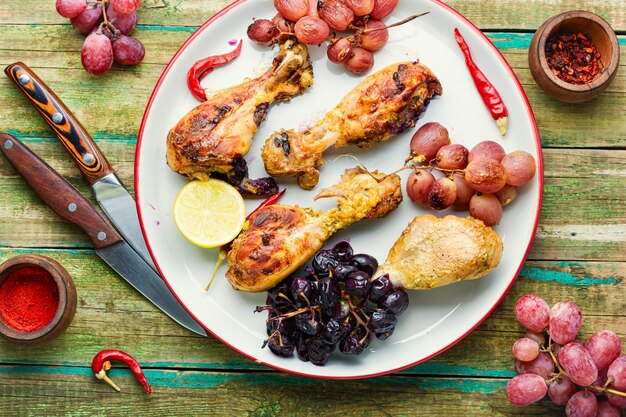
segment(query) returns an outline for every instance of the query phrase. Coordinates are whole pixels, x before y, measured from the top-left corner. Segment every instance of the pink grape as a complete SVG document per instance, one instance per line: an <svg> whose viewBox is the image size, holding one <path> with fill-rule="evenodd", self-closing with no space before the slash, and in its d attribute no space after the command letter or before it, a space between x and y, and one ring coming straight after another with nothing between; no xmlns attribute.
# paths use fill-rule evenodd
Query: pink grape
<svg viewBox="0 0 626 417"><path fill-rule="evenodd" d="M294 29L295 35L300 42L307 44L315 45L320 44L329 37L330 29L328 25L323 19L309 16L304 16L296 22Z"/></svg>
<svg viewBox="0 0 626 417"><path fill-rule="evenodd" d="M607 398L609 402L609 403L618 408L625 409L626 409L626 397L620 395L612 394L607 394Z"/></svg>
<svg viewBox="0 0 626 417"><path fill-rule="evenodd" d="M345 31L354 19L354 12L341 0L324 0L322 7L319 10L319 15L328 25L332 29L336 31Z"/></svg>
<svg viewBox="0 0 626 417"><path fill-rule="evenodd" d="M547 394L547 386L545 380L541 376L534 374L524 374L513 377L507 384L506 389L506 394L508 399L512 404L520 406L527 406L540 400Z"/></svg>
<svg viewBox="0 0 626 417"><path fill-rule="evenodd" d="M373 9L370 15L373 18L379 20L389 15L394 10L398 3L398 0L375 0Z"/></svg>
<svg viewBox="0 0 626 417"><path fill-rule="evenodd" d="M140 4L140 0L110 0L110 4L117 13L119 15L128 15L137 10Z"/></svg>
<svg viewBox="0 0 626 417"><path fill-rule="evenodd" d="M346 6L352 10L355 16L359 16L359 17L367 15L371 13L374 8L375 0L344 0Z"/></svg>
<svg viewBox="0 0 626 417"><path fill-rule="evenodd" d="M102 8L99 3L96 7L92 8L88 8L78 15L70 20L71 24L77 31L81 33L86 34L90 33L95 27L99 25L102 17Z"/></svg>
<svg viewBox="0 0 626 417"><path fill-rule="evenodd" d="M267 43L273 40L275 36L276 32L276 27L270 20L266 19L258 19L248 26L247 31L247 36L252 40L259 43Z"/></svg>
<svg viewBox="0 0 626 417"><path fill-rule="evenodd" d="M437 153L442 146L447 145L451 143L447 128L436 122L428 122L419 128L414 134L410 142L410 149L413 154L418 157L423 157L426 164L435 158Z"/></svg>
<svg viewBox="0 0 626 417"><path fill-rule="evenodd" d="M95 32L87 36L81 50L81 62L86 71L92 74L97 75L105 73L111 66L113 62L113 48L110 40L103 34Z"/></svg>
<svg viewBox="0 0 626 417"><path fill-rule="evenodd" d="M142 61L145 54L145 50L143 44L138 40L130 36L122 35L113 43L114 61L123 65L133 65Z"/></svg>
<svg viewBox="0 0 626 417"><path fill-rule="evenodd" d="M615 333L609 330L603 330L595 333L589 338L585 345L596 365L599 371L608 367L614 360L620 356L621 352L621 346L619 338Z"/></svg>
<svg viewBox="0 0 626 417"><path fill-rule="evenodd" d="M598 406L596 397L586 390L582 390L575 393L568 401L565 409L567 417L595 417L597 412Z"/></svg>
<svg viewBox="0 0 626 417"><path fill-rule="evenodd" d="M457 196L454 205L460 208L464 208L468 207L471 198L476 192L469 186L465 180L464 175L460 173L454 173L451 177L457 187Z"/></svg>
<svg viewBox="0 0 626 417"><path fill-rule="evenodd" d="M534 359L538 356L539 352L539 347L538 343L534 340L527 338L521 338L516 341L513 345L512 349L514 357L519 360L527 362Z"/></svg>
<svg viewBox="0 0 626 417"><path fill-rule="evenodd" d="M597 414L596 412L596 417L620 417L621 415L619 409L611 404L607 401L603 401L598 403Z"/></svg>
<svg viewBox="0 0 626 417"><path fill-rule="evenodd" d="M425 206L429 206L428 200L428 196L431 185L434 183L435 179L431 173L425 170L420 169L411 173L408 178L406 187L407 195L412 202L418 204Z"/></svg>
<svg viewBox="0 0 626 417"><path fill-rule="evenodd" d="M438 151L435 160L438 166L443 169L458 170L464 169L468 163L467 159L469 152L466 147L460 144L451 144L442 146Z"/></svg>
<svg viewBox="0 0 626 417"><path fill-rule="evenodd" d="M626 355L621 355L613 361L609 367L607 373L607 377L610 379L614 379L610 387L611 388L619 391L626 392Z"/></svg>
<svg viewBox="0 0 626 417"><path fill-rule="evenodd" d="M548 327L550 315L550 308L547 302L539 296L534 294L528 294L520 298L515 305L515 314L518 321L526 328L534 332L542 332Z"/></svg>
<svg viewBox="0 0 626 417"><path fill-rule="evenodd" d="M484 193L477 193L472 196L469 202L469 207L470 215L475 218L483 221L486 226L496 226L502 218L503 212L502 206L498 200L493 194Z"/></svg>
<svg viewBox="0 0 626 417"><path fill-rule="evenodd" d="M538 356L534 360L527 362L523 362L515 359L515 369L518 374L525 374L530 373L538 375L544 378L555 371L555 366L554 362L548 352L540 352Z"/></svg>
<svg viewBox="0 0 626 417"><path fill-rule="evenodd" d="M508 205L513 201L514 201L517 196L517 187L509 185L505 185L502 189L498 191L494 194L498 199L502 206L504 207Z"/></svg>
<svg viewBox="0 0 626 417"><path fill-rule="evenodd" d="M289 20L293 22L297 22L301 18L305 16L309 13L309 4L308 0L274 0L274 5L276 9L284 18Z"/></svg>
<svg viewBox="0 0 626 417"><path fill-rule="evenodd" d="M496 142L492 141L482 141L473 147L469 153L468 158L468 162L472 162L473 160L486 159L492 159L499 162L503 159L506 154L505 150L501 145Z"/></svg>
<svg viewBox="0 0 626 417"><path fill-rule="evenodd" d="M365 26L365 30L361 38L361 47L365 49L373 52L382 49L387 42L388 38L388 30L383 22L378 20L368 20ZM372 29L377 29L370 32L367 31Z"/></svg>
<svg viewBox="0 0 626 417"><path fill-rule="evenodd" d="M523 185L530 181L535 176L536 166L535 161L531 154L524 151L518 150L508 154L502 159L501 163L506 174L506 183L510 185L519 186Z"/></svg>
<svg viewBox="0 0 626 417"><path fill-rule="evenodd" d="M495 193L504 187L506 183L506 174L501 163L491 159L475 159L466 166L465 173L465 178L469 186L477 191L485 193Z"/></svg>
<svg viewBox="0 0 626 417"><path fill-rule="evenodd" d="M138 17L136 10L127 15L120 15L110 4L107 8L107 18L111 21L115 28L119 30L123 35L129 35L133 31L137 24Z"/></svg>
<svg viewBox="0 0 626 417"><path fill-rule="evenodd" d="M77 16L81 13L87 8L87 4L85 0L56 0L56 9L59 14L63 17L68 18L73 18Z"/></svg>
<svg viewBox="0 0 626 417"><path fill-rule="evenodd" d="M578 305L571 301L557 302L552 308L550 313L549 328L550 337L559 344L564 345L575 340L582 323L582 316Z"/></svg>
<svg viewBox="0 0 626 417"><path fill-rule="evenodd" d="M524 337L534 340L538 343L539 346L545 346L545 337L542 333L538 333L530 331L527 331L524 335Z"/></svg>
<svg viewBox="0 0 626 417"><path fill-rule="evenodd" d="M436 180L431 185L428 194L428 202L431 208L437 210L442 210L451 206L456 199L456 185L449 177L443 177Z"/></svg>
<svg viewBox="0 0 626 417"><path fill-rule="evenodd" d="M330 61L334 63L342 63L349 59L351 55L353 46L351 42L346 38L341 38L329 44L327 51L327 56Z"/></svg>
<svg viewBox="0 0 626 417"><path fill-rule="evenodd" d="M368 71L372 68L374 62L374 58L373 53L364 49L356 47L352 49L351 56L349 59L344 62L345 67L351 72L358 75L362 74Z"/></svg>
<svg viewBox="0 0 626 417"><path fill-rule="evenodd" d="M562 347L558 355L558 361L569 377L575 384L582 386L588 386L597 380L598 376L598 371L588 351L581 345L577 343L568 343Z"/></svg>
<svg viewBox="0 0 626 417"><path fill-rule="evenodd" d="M288 39L290 35L286 33L292 33L293 31L294 24L286 19L278 13L273 17L271 21L275 26L278 33L276 41L283 42Z"/></svg>
<svg viewBox="0 0 626 417"><path fill-rule="evenodd" d="M561 406L565 406L568 401L574 393L576 393L577 389L575 385L567 376L563 375L559 375L557 378L548 383L548 394L553 403Z"/></svg>

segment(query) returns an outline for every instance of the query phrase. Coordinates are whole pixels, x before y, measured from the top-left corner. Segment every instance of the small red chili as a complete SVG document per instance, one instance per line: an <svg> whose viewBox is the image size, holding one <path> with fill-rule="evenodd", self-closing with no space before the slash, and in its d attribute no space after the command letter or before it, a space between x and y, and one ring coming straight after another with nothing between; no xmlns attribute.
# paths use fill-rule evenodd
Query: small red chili
<svg viewBox="0 0 626 417"><path fill-rule="evenodd" d="M206 287L204 288L207 292L216 275L218 269L221 264L226 257L231 248L231 241L221 246L213 273ZM287 189L283 189L283 190L269 197L260 203L259 206L246 216L246 220L249 220L251 217L262 209L277 202L283 195Z"/></svg>
<svg viewBox="0 0 626 417"><path fill-rule="evenodd" d="M455 39L459 46L465 58L466 65L472 77L476 87L484 103L490 111L491 115L500 129L502 136L506 134L508 119L508 111L498 91L474 62L467 44L457 28L455 28L454 33Z"/></svg>
<svg viewBox="0 0 626 417"><path fill-rule="evenodd" d="M211 72L213 71L213 68L223 65L231 61L240 54L242 46L242 40L240 40L238 46L232 51L225 54L206 57L195 62L189 70L187 74L187 84L190 91L194 97L201 101L207 101L206 92L200 83L203 78Z"/></svg>
<svg viewBox="0 0 626 417"><path fill-rule="evenodd" d="M151 393L151 389L143 372L138 362L128 354L120 350L111 349L100 351L94 358L92 362L91 368L97 379L102 379L119 392L120 388L105 374L110 369L112 360L123 362L129 367L143 387L148 395Z"/></svg>

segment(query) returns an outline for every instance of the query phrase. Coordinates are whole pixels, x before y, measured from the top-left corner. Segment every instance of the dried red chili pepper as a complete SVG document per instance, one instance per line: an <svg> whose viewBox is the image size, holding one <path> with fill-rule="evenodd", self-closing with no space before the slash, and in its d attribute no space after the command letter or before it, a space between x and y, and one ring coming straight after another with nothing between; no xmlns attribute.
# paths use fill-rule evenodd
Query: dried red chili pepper
<svg viewBox="0 0 626 417"><path fill-rule="evenodd" d="M597 50L595 45L589 37L582 33L566 33L548 38L545 49L547 63L553 73L562 80L571 84L584 84L593 80L601 70L601 55Z"/></svg>
<svg viewBox="0 0 626 417"><path fill-rule="evenodd" d="M206 287L204 288L207 292L216 275L218 269L221 264L226 257L228 252L232 246L230 242L221 246L213 273ZM283 190L269 197L260 203L258 207L256 208L246 216L246 220L249 220L251 217L262 209L277 202L283 195L287 189L283 189Z"/></svg>
<svg viewBox="0 0 626 417"><path fill-rule="evenodd" d="M455 28L454 33L455 39L459 46L465 58L466 65L471 75L477 89L483 101L487 107L496 123L500 129L502 135L505 136L508 122L508 111L498 91L474 62L467 44L457 28Z"/></svg>
<svg viewBox="0 0 626 417"><path fill-rule="evenodd" d="M110 369L112 360L123 362L129 367L143 387L148 395L151 393L151 389L143 372L138 362L128 354L120 350L111 349L100 351L94 358L92 362L91 368L97 379L102 379L119 392L120 388L106 375L106 371Z"/></svg>
<svg viewBox="0 0 626 417"><path fill-rule="evenodd" d="M207 101L206 92L200 83L203 78L211 72L212 72L214 68L225 64L231 61L239 55L242 47L242 40L240 39L238 46L232 51L224 54L206 57L195 62L189 70L187 74L187 84L190 91L194 97L201 101Z"/></svg>

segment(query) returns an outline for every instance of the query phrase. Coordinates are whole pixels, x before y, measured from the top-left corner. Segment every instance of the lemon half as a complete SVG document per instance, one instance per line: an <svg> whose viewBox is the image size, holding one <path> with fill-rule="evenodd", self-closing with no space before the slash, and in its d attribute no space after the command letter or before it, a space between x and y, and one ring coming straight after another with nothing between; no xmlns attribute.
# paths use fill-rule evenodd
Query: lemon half
<svg viewBox="0 0 626 417"><path fill-rule="evenodd" d="M213 178L206 181L192 181L185 185L178 193L174 201L173 211L174 221L182 235L192 243L198 246L206 248L212 248L220 246L233 240L241 230L245 221L246 211L243 199L238 191L232 186L225 182Z"/></svg>

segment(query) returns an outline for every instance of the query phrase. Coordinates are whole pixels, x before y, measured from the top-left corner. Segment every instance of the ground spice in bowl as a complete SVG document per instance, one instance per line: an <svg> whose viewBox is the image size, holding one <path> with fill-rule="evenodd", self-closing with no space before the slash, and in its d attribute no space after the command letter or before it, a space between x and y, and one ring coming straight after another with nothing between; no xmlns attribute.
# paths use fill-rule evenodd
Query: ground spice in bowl
<svg viewBox="0 0 626 417"><path fill-rule="evenodd" d="M28 266L11 271L0 285L0 319L6 326L21 332L31 332L42 328L52 320L57 310L59 301L58 288L50 273L42 268Z"/></svg>
<svg viewBox="0 0 626 417"><path fill-rule="evenodd" d="M578 33L564 33L548 38L545 45L546 58L548 65L552 71L557 77L566 82L572 84L585 84L593 80L602 70L601 54L597 50L595 45L589 36L580 32Z"/></svg>

